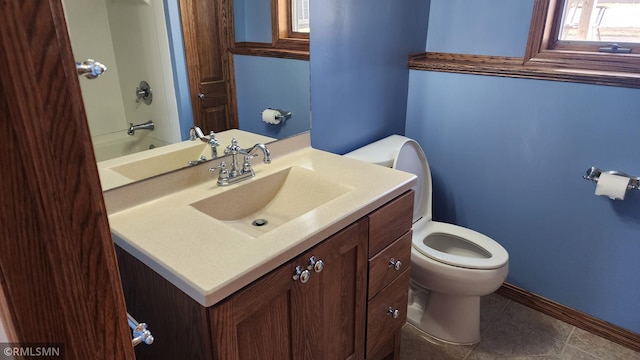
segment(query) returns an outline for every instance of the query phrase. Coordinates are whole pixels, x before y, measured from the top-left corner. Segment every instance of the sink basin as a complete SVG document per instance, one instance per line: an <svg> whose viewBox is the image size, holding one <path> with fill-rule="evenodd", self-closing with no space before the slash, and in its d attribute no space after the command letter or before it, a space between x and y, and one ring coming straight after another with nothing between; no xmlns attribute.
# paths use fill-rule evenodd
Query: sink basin
<svg viewBox="0 0 640 360"><path fill-rule="evenodd" d="M204 155L207 159L211 159L210 148L206 143L194 143L194 146L190 146L185 148L170 152L156 155L110 168L111 170L132 180L141 180L187 166L188 166L190 161L198 160Z"/></svg>
<svg viewBox="0 0 640 360"><path fill-rule="evenodd" d="M346 186L331 178L309 169L297 166L293 166L262 178L256 177L236 187L191 204L196 209L238 230L255 237L262 235L352 190L351 186Z"/></svg>

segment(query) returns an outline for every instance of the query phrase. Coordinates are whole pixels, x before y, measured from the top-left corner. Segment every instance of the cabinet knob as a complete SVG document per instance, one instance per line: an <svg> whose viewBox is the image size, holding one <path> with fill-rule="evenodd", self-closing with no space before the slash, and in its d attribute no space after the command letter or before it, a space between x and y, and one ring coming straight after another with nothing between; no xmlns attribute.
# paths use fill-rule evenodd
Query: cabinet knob
<svg viewBox="0 0 640 360"><path fill-rule="evenodd" d="M305 283L309 280L310 276L310 271L305 269L305 270L300 266L296 266L293 277L292 277L294 281L298 281L298 280L303 283Z"/></svg>
<svg viewBox="0 0 640 360"><path fill-rule="evenodd" d="M197 95L200 100L204 100L206 96L204 95L206 94L200 93Z"/></svg>
<svg viewBox="0 0 640 360"><path fill-rule="evenodd" d="M395 319L399 318L400 312L398 309L394 309L391 307L389 307L387 311L387 315L391 316Z"/></svg>
<svg viewBox="0 0 640 360"><path fill-rule="evenodd" d="M395 270L400 270L402 266L402 262L400 260L396 260L393 258L391 258L388 265L389 268L395 268Z"/></svg>
<svg viewBox="0 0 640 360"><path fill-rule="evenodd" d="M313 270L317 273L321 272L324 268L324 264L323 260L319 259L315 259L317 258L315 256L311 256L308 263L307 269L309 270Z"/></svg>

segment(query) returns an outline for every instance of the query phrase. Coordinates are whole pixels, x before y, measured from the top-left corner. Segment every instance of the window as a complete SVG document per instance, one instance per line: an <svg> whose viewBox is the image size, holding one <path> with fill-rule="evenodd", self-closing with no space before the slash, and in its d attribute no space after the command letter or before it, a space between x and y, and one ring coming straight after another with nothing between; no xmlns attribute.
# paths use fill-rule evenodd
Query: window
<svg viewBox="0 0 640 360"><path fill-rule="evenodd" d="M271 27L272 39L271 43L257 42L236 42L233 35L230 36L235 40L231 43L230 51L234 54L272 57L305 60L309 60L309 35L310 31L309 16L309 0L271 0ZM233 11L231 5L228 5L227 11L232 14ZM229 0L228 4L234 3ZM231 34L235 32L231 30Z"/></svg>
<svg viewBox="0 0 640 360"><path fill-rule="evenodd" d="M564 1L560 28L558 36L558 41L571 41L586 42L590 41L614 44L619 43L640 43L640 0L593 0L589 1L569 0Z"/></svg>
<svg viewBox="0 0 640 360"><path fill-rule="evenodd" d="M511 57L429 52L414 54L409 57L409 69L483 75L584 83L635 88L640 88L640 0L534 0L534 4L528 40L524 57Z"/></svg>
<svg viewBox="0 0 640 360"><path fill-rule="evenodd" d="M292 32L297 33L310 33L309 14L309 0L289 0L292 8L291 14L292 28Z"/></svg>
<svg viewBox="0 0 640 360"><path fill-rule="evenodd" d="M301 40L305 42L308 48L309 30L309 0L272 0L272 16L278 20L272 22L274 29L273 28L274 37L273 42L277 48L279 43L287 47L294 49L299 45Z"/></svg>
<svg viewBox="0 0 640 360"><path fill-rule="evenodd" d="M558 68L640 74L640 0L535 0L534 10L525 60L525 65L542 66L554 66Z"/></svg>

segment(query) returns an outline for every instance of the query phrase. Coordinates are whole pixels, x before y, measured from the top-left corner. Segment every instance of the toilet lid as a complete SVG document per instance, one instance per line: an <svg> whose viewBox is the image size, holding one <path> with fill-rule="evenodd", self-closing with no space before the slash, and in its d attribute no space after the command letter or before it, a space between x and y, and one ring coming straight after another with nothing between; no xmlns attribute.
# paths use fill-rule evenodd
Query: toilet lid
<svg viewBox="0 0 640 360"><path fill-rule="evenodd" d="M413 218L413 223L422 218L428 220L432 220L432 207L431 198L432 194L431 183L431 176L428 163L424 152L420 146L415 140L401 136L401 138L405 139L394 158L393 168L417 175L417 182L413 189L415 192ZM397 134L395 136L400 138Z"/></svg>
<svg viewBox="0 0 640 360"><path fill-rule="evenodd" d="M502 267L508 263L508 252L498 243L492 239L478 232L456 225L433 221L425 222L425 227L423 231L414 228L414 235L412 241L413 247L422 254L434 260L454 266L473 269L494 269Z"/></svg>

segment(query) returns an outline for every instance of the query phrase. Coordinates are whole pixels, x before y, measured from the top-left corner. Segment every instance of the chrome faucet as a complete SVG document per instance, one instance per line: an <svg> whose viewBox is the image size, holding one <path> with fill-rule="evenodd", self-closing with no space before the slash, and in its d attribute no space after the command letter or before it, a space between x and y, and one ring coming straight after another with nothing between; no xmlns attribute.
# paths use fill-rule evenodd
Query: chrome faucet
<svg viewBox="0 0 640 360"><path fill-rule="evenodd" d="M206 138L200 127L196 126L192 126L190 129L190 139L191 141L195 141L197 139L201 139L199 140L205 141Z"/></svg>
<svg viewBox="0 0 640 360"><path fill-rule="evenodd" d="M218 158L217 148L221 143L216 139L214 131L211 131L208 138L204 134L201 129L197 126L192 126L190 129L190 141L194 141L199 138L200 140L207 143L211 148L211 155L212 159Z"/></svg>
<svg viewBox="0 0 640 360"><path fill-rule="evenodd" d="M135 125L132 123L130 123L130 126L127 132L128 136L132 136L134 135L136 130L149 130L153 131L155 127L153 122L154 121L150 120L142 124Z"/></svg>
<svg viewBox="0 0 640 360"><path fill-rule="evenodd" d="M227 166L225 162L221 162L220 165L209 169L209 172L213 172L219 169L219 175L217 183L220 186L224 186L238 182L255 176L255 173L250 162L251 159L257 156L256 151L261 150L263 154L263 162L268 165L271 161L270 152L266 146L266 145L259 143L248 149L244 149L239 146L236 138L233 138L230 145L225 148L225 155L231 155L231 168L227 170ZM240 155L244 157L242 165L239 165L238 156Z"/></svg>

